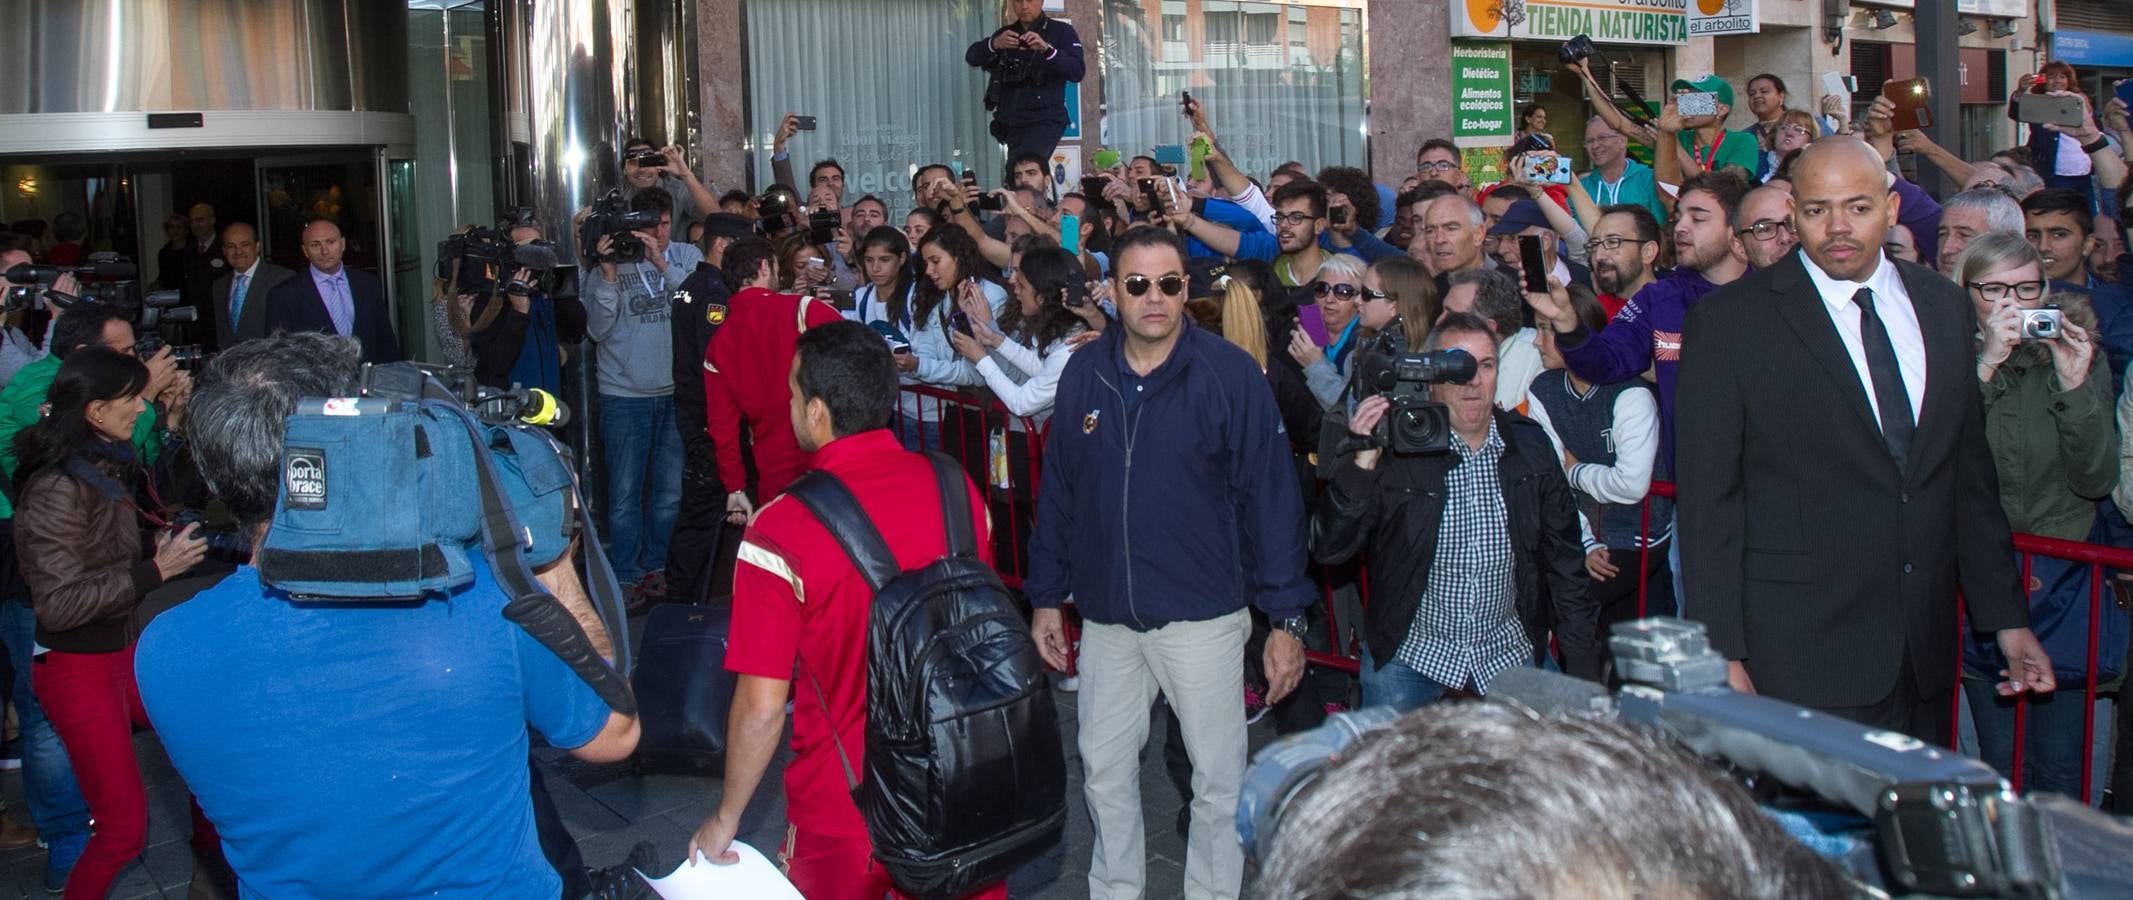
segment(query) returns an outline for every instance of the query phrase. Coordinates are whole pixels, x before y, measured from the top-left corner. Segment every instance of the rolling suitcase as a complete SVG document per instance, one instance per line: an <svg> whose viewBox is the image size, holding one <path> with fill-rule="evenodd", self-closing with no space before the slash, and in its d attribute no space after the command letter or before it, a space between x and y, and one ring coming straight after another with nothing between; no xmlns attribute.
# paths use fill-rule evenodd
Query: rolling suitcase
<svg viewBox="0 0 2133 900"><path fill-rule="evenodd" d="M728 714L736 679L724 666L731 606L724 603L702 606L674 603L656 606L649 612L632 682L639 708L641 734L635 758L639 769L697 774L722 770Z"/></svg>

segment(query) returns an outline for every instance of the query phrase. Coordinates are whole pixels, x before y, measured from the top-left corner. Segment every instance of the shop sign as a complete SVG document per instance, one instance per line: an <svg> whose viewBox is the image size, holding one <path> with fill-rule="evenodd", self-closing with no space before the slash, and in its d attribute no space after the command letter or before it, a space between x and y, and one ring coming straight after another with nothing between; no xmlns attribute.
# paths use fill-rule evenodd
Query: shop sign
<svg viewBox="0 0 2133 900"><path fill-rule="evenodd" d="M1693 0L1688 7L1688 31L1691 36L1700 37L1718 35L1751 34L1760 32L1755 0Z"/></svg>
<svg viewBox="0 0 2133 900"><path fill-rule="evenodd" d="M2030 15L2029 0L1957 0L1957 12L1964 14L2012 18L2024 18Z"/></svg>
<svg viewBox="0 0 2133 900"><path fill-rule="evenodd" d="M2133 35L2064 30L2053 33L2050 58L2083 67L2133 67Z"/></svg>
<svg viewBox="0 0 2133 900"><path fill-rule="evenodd" d="M1511 49L1508 44L1453 41L1452 48L1453 141L1459 147L1507 145L1515 132L1512 87Z"/></svg>
<svg viewBox="0 0 2133 900"><path fill-rule="evenodd" d="M1688 12L1690 4L1712 0L1453 0L1449 5L1453 36L1563 41L1582 33L1601 43L1661 45L1684 45L1689 37Z"/></svg>

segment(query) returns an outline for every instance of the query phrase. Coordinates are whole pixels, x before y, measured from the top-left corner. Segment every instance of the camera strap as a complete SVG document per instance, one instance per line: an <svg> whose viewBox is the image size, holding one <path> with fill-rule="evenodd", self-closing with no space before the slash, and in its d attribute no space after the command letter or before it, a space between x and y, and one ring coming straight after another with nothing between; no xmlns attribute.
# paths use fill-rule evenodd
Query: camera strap
<svg viewBox="0 0 2133 900"><path fill-rule="evenodd" d="M636 703L625 675L630 665L628 633L612 608L600 610L603 618L608 622L616 659L612 667L595 652L583 628L536 578L525 556L518 523L505 498L500 479L478 422L462 408L439 403L433 406L447 409L465 427L476 451L473 455L481 504L482 545L498 584L510 598L503 614L550 650L588 684L612 711L634 716ZM614 579L588 521L583 521L588 539L582 544L593 576L587 590L599 602L615 602Z"/></svg>

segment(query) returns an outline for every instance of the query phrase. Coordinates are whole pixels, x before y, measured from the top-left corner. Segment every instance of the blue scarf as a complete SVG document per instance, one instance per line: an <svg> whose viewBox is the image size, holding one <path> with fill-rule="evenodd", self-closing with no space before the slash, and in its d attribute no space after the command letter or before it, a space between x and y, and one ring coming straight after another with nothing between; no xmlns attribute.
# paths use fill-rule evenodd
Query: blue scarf
<svg viewBox="0 0 2133 900"><path fill-rule="evenodd" d="M1359 313L1345 326L1340 335L1328 349L1327 357L1337 372L1345 373L1345 361L1349 352L1354 349L1349 340L1357 330L1360 318Z"/></svg>
<svg viewBox="0 0 2133 900"><path fill-rule="evenodd" d="M528 324L524 337L524 343L510 374L510 381L528 388L539 388L553 394L561 395L560 355L557 337L553 302L542 293L536 292L529 296Z"/></svg>

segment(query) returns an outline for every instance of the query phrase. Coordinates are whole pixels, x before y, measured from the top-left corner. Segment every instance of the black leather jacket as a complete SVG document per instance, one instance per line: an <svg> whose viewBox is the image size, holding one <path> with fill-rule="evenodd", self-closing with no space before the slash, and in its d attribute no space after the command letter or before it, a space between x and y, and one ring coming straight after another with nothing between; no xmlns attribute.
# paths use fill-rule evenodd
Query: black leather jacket
<svg viewBox="0 0 2133 900"><path fill-rule="evenodd" d="M1370 602L1366 611L1365 636L1380 667L1395 656L1415 617L1435 554L1446 497L1446 475L1462 458L1450 453L1413 456L1382 455L1373 470L1357 468L1352 457L1342 460L1311 518L1312 555L1321 564L1339 564L1367 550ZM1537 423L1519 414L1496 410L1496 427L1507 445L1498 467L1514 555L1513 577L1518 615L1538 658L1547 652L1549 632L1553 629L1566 673L1597 682L1601 678L1602 650L1598 604L1587 597L1588 580L1574 501L1551 440Z"/></svg>

